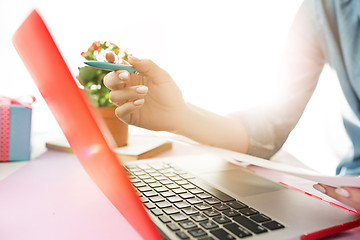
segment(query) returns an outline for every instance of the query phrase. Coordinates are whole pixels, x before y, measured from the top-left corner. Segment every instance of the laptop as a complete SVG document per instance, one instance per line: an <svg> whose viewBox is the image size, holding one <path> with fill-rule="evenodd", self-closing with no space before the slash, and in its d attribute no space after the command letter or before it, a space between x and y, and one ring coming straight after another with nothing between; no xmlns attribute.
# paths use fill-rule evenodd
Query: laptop
<svg viewBox="0 0 360 240"><path fill-rule="evenodd" d="M87 173L99 188L139 234L143 239L200 239L204 240L217 239L292 239L296 238L313 239L322 237L359 226L360 220L357 214L261 177L249 171L217 158L210 159L201 157L197 159L185 157L179 161L164 159L145 160L121 163L112 150L111 141L103 127L104 126L86 97L78 87L44 22L36 10L34 9L14 34L13 42L19 54L60 126L78 159Z"/></svg>

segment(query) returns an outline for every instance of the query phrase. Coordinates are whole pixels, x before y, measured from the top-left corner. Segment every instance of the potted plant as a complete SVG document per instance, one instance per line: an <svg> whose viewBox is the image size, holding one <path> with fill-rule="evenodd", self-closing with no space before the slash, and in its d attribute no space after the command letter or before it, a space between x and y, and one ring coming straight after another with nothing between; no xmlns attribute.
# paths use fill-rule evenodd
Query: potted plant
<svg viewBox="0 0 360 240"><path fill-rule="evenodd" d="M115 111L116 105L115 105L109 101L109 95L110 91L103 83L103 78L109 71L93 68L88 66L78 67L79 73L77 79L89 97L91 102L98 110L110 131L118 147L126 145L128 137L128 125L118 119L115 115ZM127 61L129 56L126 50L123 50L113 43L106 41L102 42L95 40L86 52L82 52L81 56L90 61L92 60L97 61L106 61L105 57L108 52L113 52L115 55L118 61Z"/></svg>

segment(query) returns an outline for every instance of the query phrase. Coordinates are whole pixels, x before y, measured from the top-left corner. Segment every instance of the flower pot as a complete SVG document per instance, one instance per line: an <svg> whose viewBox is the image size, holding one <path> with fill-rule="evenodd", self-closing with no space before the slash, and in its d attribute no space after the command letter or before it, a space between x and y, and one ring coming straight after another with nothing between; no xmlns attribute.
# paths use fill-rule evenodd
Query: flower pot
<svg viewBox="0 0 360 240"><path fill-rule="evenodd" d="M95 109L98 109L100 115L103 119L110 132L114 139L117 146L117 147L121 147L127 145L128 137L128 125L116 117L115 112L115 108L111 107L99 107Z"/></svg>

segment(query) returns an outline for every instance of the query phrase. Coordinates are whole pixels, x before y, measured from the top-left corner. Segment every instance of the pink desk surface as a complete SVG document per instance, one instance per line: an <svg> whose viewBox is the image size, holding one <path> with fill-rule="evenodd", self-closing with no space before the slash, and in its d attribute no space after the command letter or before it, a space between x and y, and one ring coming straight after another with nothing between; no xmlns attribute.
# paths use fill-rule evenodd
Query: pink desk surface
<svg viewBox="0 0 360 240"><path fill-rule="evenodd" d="M87 175L74 155L52 151L48 151L40 157L31 161L11 175L0 182L0 239L7 240L36 239L36 240L49 239L97 239L142 239L117 211Z"/></svg>
<svg viewBox="0 0 360 240"><path fill-rule="evenodd" d="M141 239L139 236L107 199L87 175L74 155L53 151L48 151L38 158L33 160L0 182L0 240L34 239L38 240L47 239L83 239L92 240L104 239L108 240L115 239ZM303 179L257 167L250 166L250 169L263 176L273 180L283 182L314 194L321 195L312 189L312 182ZM160 155L159 157L169 157L185 155L204 154L203 150L180 144L174 143L173 149ZM326 239L336 239L347 240L360 239L360 227L331 237Z"/></svg>

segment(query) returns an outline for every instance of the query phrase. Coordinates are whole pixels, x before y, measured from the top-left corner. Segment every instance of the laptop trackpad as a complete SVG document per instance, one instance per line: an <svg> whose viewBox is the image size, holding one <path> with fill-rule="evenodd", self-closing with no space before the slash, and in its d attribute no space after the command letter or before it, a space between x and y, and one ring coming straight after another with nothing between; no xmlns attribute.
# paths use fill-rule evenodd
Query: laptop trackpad
<svg viewBox="0 0 360 240"><path fill-rule="evenodd" d="M200 177L206 181L213 184L215 186L226 189L235 194L242 197L281 190L286 189L286 187L258 176L247 171L239 169L232 170L228 170L216 172L208 173L201 173Z"/></svg>

